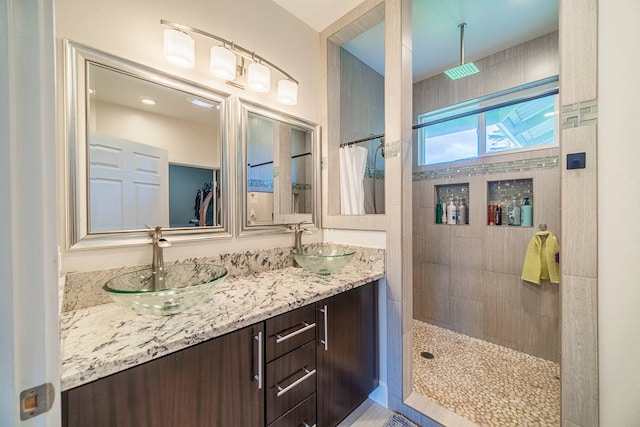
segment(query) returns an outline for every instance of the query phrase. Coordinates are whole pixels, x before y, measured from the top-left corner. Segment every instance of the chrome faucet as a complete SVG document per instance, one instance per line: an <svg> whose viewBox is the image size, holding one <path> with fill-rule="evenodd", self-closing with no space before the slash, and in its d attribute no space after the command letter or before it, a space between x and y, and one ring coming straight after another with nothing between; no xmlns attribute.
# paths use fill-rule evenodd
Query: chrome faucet
<svg viewBox="0 0 640 427"><path fill-rule="evenodd" d="M156 226L152 232L153 257L152 259L153 289L156 290L165 288L164 281L165 275L164 268L163 249L172 246L171 242L163 237L162 234L161 226Z"/></svg>
<svg viewBox="0 0 640 427"><path fill-rule="evenodd" d="M294 248L296 252L302 252L302 237L301 237L303 233L311 234L312 233L301 226L307 222L303 221L296 224L291 225L290 228L294 233Z"/></svg>

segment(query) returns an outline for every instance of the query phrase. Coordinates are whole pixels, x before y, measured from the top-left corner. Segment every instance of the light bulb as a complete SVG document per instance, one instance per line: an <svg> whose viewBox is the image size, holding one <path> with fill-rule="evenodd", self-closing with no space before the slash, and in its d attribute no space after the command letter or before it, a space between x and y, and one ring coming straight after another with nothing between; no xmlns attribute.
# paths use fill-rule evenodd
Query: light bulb
<svg viewBox="0 0 640 427"><path fill-rule="evenodd" d="M277 97L278 101L283 104L288 105L297 105L298 84L290 80L283 79L278 82Z"/></svg>
<svg viewBox="0 0 640 427"><path fill-rule="evenodd" d="M236 76L236 55L230 50L222 46L213 46L210 51L210 71L217 77L227 80L233 80Z"/></svg>
<svg viewBox="0 0 640 427"><path fill-rule="evenodd" d="M166 29L164 32L164 55L167 60L172 63L185 68L193 68L195 63L195 41L187 34L175 29Z"/></svg>
<svg viewBox="0 0 640 427"><path fill-rule="evenodd" d="M270 70L265 66L261 64L257 63L251 63L248 68L248 74L247 83L249 87L253 90L258 92L265 93L270 91Z"/></svg>

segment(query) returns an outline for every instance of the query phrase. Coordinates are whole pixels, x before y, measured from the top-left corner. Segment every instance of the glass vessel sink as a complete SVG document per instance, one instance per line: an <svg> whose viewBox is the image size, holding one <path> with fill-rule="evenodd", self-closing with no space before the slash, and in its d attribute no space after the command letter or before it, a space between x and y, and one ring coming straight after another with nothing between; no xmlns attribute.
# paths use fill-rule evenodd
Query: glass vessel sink
<svg viewBox="0 0 640 427"><path fill-rule="evenodd" d="M158 269L149 268L120 275L107 281L103 288L117 304L135 311L141 314L159 316L176 314L186 310L205 300L214 285L221 282L227 274L226 268L217 265L207 264L177 264L156 268Z"/></svg>
<svg viewBox="0 0 640 427"><path fill-rule="evenodd" d="M294 249L290 253L298 264L308 270L315 273L324 275L334 273L341 270L351 261L355 254L355 250L340 246L328 244L307 246L298 250Z"/></svg>

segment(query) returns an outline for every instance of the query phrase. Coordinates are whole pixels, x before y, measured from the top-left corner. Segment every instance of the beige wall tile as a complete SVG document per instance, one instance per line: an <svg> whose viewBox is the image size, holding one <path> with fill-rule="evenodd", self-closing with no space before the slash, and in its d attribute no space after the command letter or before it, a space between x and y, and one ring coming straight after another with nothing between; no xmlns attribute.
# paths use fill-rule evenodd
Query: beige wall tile
<svg viewBox="0 0 640 427"><path fill-rule="evenodd" d="M450 324L450 308L449 285L450 281L449 274L449 267L437 264L430 264L426 263L421 265L421 269L418 273L422 278L422 282L419 286L421 290L421 308L420 312L423 317L443 323Z"/></svg>
<svg viewBox="0 0 640 427"><path fill-rule="evenodd" d="M451 266L453 267L460 268L481 269L483 265L483 240L475 238L451 238L452 244L451 253L452 251ZM450 226L453 228L458 226Z"/></svg>
<svg viewBox="0 0 640 427"><path fill-rule="evenodd" d="M597 279L569 276L563 274L561 281L562 338L562 415L564 419L583 427L598 426L598 385L597 322Z"/></svg>
<svg viewBox="0 0 640 427"><path fill-rule="evenodd" d="M483 334L483 304L479 302L456 297L451 297L451 320L452 330L470 336L478 338L482 338Z"/></svg>
<svg viewBox="0 0 640 427"><path fill-rule="evenodd" d="M593 278L597 278L597 182L596 159L596 126L590 126L562 130L562 168L563 172L562 191L562 251L561 266L563 274ZM566 154L573 152L586 152L586 169L566 170Z"/></svg>
<svg viewBox="0 0 640 427"><path fill-rule="evenodd" d="M559 324L559 319L526 312L523 315L522 331L523 341L523 351L534 356L559 363L560 361L560 354L558 346Z"/></svg>
<svg viewBox="0 0 640 427"><path fill-rule="evenodd" d="M553 318L559 318L559 309L560 285L551 283L547 281L543 281L538 285L525 281L521 281L522 285L522 296L523 308L525 312L535 314L541 315Z"/></svg>
<svg viewBox="0 0 640 427"><path fill-rule="evenodd" d="M560 76L561 92L561 105L568 105L597 98L597 27L598 21L596 0L576 0L562 2L560 9L560 50L562 69Z"/></svg>
<svg viewBox="0 0 640 427"><path fill-rule="evenodd" d="M450 294L453 296L481 302L482 300L482 291L483 271L479 269L457 268L451 266L450 273Z"/></svg>

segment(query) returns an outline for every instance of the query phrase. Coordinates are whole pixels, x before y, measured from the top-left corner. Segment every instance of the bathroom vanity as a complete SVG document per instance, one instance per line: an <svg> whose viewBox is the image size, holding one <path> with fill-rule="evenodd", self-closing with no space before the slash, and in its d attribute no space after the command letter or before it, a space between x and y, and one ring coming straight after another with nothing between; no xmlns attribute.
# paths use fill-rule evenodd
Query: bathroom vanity
<svg viewBox="0 0 640 427"><path fill-rule="evenodd" d="M186 313L161 318L139 316L111 303L62 313L63 372L62 377L62 400L63 426L275 426L334 426L361 403L378 384L377 280L384 276L384 269L353 263L337 274L322 276L292 267L229 278L215 289L209 299Z"/></svg>

